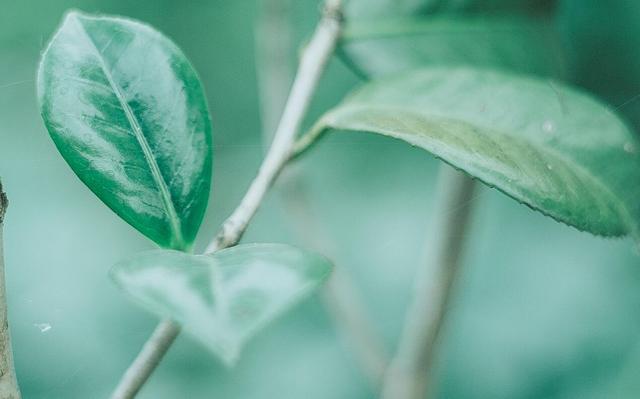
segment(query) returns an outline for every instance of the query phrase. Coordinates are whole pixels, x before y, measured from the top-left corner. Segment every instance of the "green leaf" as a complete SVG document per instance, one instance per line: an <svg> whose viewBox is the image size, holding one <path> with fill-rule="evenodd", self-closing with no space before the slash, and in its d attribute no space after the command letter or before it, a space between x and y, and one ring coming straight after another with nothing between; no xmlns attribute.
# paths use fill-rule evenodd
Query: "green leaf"
<svg viewBox="0 0 640 399"><path fill-rule="evenodd" d="M387 75L426 66L465 65L516 71L547 76L563 76L562 56L556 35L547 19L518 16L462 15L444 16L415 16L362 20L350 19L344 34L341 48L350 65L362 74L373 77Z"/></svg>
<svg viewBox="0 0 640 399"><path fill-rule="evenodd" d="M161 246L184 250L188 249L194 241L206 208L210 186L212 157L211 128L205 96L200 82L193 68L176 45L149 26L128 19L100 16L96 17L70 12L53 38L42 57L38 74L38 95L42 117L51 136L61 154L77 175L102 201L127 222Z"/></svg>
<svg viewBox="0 0 640 399"><path fill-rule="evenodd" d="M247 244L216 252L212 255L191 255L171 250L155 250L136 255L114 266L111 274L116 283L137 302L160 317L174 319L229 365L236 361L244 344L264 326L317 289L327 278L332 268L331 263L321 256L282 244Z"/></svg>
<svg viewBox="0 0 640 399"><path fill-rule="evenodd" d="M316 132L320 133L328 128L376 133L400 139L425 150L534 209L577 228L599 235L618 236L630 233L638 236L640 215L640 146L625 124L612 110L584 93L553 81L522 77L517 75L464 68L430 68L366 85L319 120Z"/></svg>
<svg viewBox="0 0 640 399"><path fill-rule="evenodd" d="M401 14L426 15L449 13L487 13L502 12L537 14L550 12L557 0L401 0L348 0L345 5L345 12L348 18L363 18L382 17Z"/></svg>
<svg viewBox="0 0 640 399"><path fill-rule="evenodd" d="M564 65L559 36L552 22L553 0L412 0L406 1L384 0L351 0L345 4L347 25L343 37L341 49L347 63L363 76L378 77L428 66L473 66L558 77L564 77Z"/></svg>

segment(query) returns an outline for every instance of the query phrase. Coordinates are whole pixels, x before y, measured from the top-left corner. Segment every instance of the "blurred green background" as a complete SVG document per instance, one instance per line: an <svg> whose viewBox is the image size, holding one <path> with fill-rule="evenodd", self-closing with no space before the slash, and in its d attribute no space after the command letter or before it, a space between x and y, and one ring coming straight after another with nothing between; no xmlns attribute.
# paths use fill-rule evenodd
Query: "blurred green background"
<svg viewBox="0 0 640 399"><path fill-rule="evenodd" d="M10 199L5 238L10 320L18 378L25 398L105 398L158 321L126 300L106 278L109 267L124 256L152 245L99 202L73 174L56 151L41 122L35 98L34 77L40 52L67 8L124 15L150 23L176 41L195 65L207 90L214 126L214 182L208 212L198 243L204 245L238 201L258 167L262 153L255 44L255 29L260 9L258 0L223 1L119 0L5 0L0 13L0 174ZM467 399L572 398L637 398L640 390L640 259L630 241L595 238L554 222L489 189L482 189L474 199L476 211L461 279L446 328L438 369L438 397ZM299 167L312 211L337 244L329 255L354 281L390 351L396 346L415 272L424 257L424 239L429 221L437 162L423 152L383 137L344 133L327 138ZM143 398L279 398L283 399L370 398L375 396L317 296L268 328L249 345L236 369L228 370L188 336L181 336L139 397ZM277 193L268 197L244 241L276 241L308 246ZM562 12L579 16L566 26L571 35L600 39L600 48L624 59L625 48L606 46L608 38L624 35L624 29L613 23L611 27L593 26L593 17L608 15L608 10L583 12L578 1L566 1ZM336 59L322 83L308 123L359 83L358 78ZM629 63L610 64L610 83L590 77L588 69L576 72L586 86L612 88L608 98L616 106L638 94L635 84L621 83L625 91L612 89L620 72L640 72ZM316 0L295 0L292 41L296 47L309 37L319 10ZM607 2L619 17L626 16L632 0ZM633 119L635 103L623 109Z"/></svg>

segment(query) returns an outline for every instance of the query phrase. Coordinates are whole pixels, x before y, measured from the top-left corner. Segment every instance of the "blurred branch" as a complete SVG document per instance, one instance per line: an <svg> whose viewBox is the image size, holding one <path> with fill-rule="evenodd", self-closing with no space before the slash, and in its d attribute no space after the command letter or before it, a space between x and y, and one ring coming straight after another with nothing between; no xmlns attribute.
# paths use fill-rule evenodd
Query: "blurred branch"
<svg viewBox="0 0 640 399"><path fill-rule="evenodd" d="M277 119L283 109L293 72L289 62L293 55L292 46L291 12L292 0L262 0L263 7L256 34L258 76L264 143L270 142L269 133L276 129ZM381 383L388 357L381 338L375 333L375 328L349 273L341 268L336 268L323 293L325 307L333 319L339 335L347 346L354 354L357 361L372 384L377 388ZM312 213L308 194L298 165L294 164L287 167L286 174L280 178L281 199L295 229L309 245L327 256L335 252L333 241Z"/></svg>
<svg viewBox="0 0 640 399"><path fill-rule="evenodd" d="M292 46L291 15L292 0L262 0L260 3L262 7L258 20L255 37L256 45L256 66L258 78L260 107L263 140L265 147L271 142L272 134L277 128L280 116L285 106L294 72L290 63Z"/></svg>
<svg viewBox="0 0 640 399"><path fill-rule="evenodd" d="M352 351L357 361L374 388L380 387L388 361L388 355L381 338L378 334L367 309L349 273L342 268L336 267L331 276L323 293L323 300L326 308L333 320L339 335L344 340L345 346ZM328 255L336 252L334 242L311 212L307 192L302 181L288 175L292 179L284 179L283 195L288 213L302 239L312 245L323 254ZM297 172L287 168L287 174Z"/></svg>
<svg viewBox="0 0 640 399"><path fill-rule="evenodd" d="M311 40L303 53L295 79L273 141L255 178L237 208L224 223L221 231L208 246L205 253L210 253L234 245L239 241L267 192L289 159L296 136L321 77L329 60L333 54L342 29L341 0L327 0L322 17ZM173 342L180 330L179 326L171 321L165 319L158 326L150 339L125 373L113 394L111 399L126 399L135 397Z"/></svg>
<svg viewBox="0 0 640 399"><path fill-rule="evenodd" d="M161 321L147 340L140 352L126 371L112 395L111 398L116 399L134 398L158 365L180 332L180 326L172 321L167 319Z"/></svg>
<svg viewBox="0 0 640 399"><path fill-rule="evenodd" d="M0 399L20 399L20 394L15 373L8 320L7 302L3 247L3 225L4 217L8 204L7 197L3 191L1 181L0 183Z"/></svg>
<svg viewBox="0 0 640 399"><path fill-rule="evenodd" d="M407 314L399 346L385 377L381 399L422 399L426 397L428 379L431 375L435 349L438 342L447 312L455 281L459 271L459 264L464 242L465 232L470 220L472 199L476 183L466 175L443 164L439 173L435 212L435 218L427 245L428 264L426 268L419 268L414 290L414 297Z"/></svg>

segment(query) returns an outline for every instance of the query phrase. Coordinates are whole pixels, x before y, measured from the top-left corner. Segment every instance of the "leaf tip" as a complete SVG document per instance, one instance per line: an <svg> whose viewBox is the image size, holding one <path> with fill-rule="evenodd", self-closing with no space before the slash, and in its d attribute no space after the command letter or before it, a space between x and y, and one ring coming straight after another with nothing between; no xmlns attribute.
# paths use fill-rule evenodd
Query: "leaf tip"
<svg viewBox="0 0 640 399"><path fill-rule="evenodd" d="M71 9L66 10L63 16L63 21L65 21L72 18L76 18L84 13L80 10L75 8L69 8Z"/></svg>
<svg viewBox="0 0 640 399"><path fill-rule="evenodd" d="M88 15L77 9L71 8L64 13L60 23L56 29L55 32L41 53L36 74L36 93L40 108L42 109L42 99L44 95L44 79L46 56L62 30L72 22L78 20L80 17Z"/></svg>
<svg viewBox="0 0 640 399"><path fill-rule="evenodd" d="M238 346L231 346L223 349L219 347L212 348L212 352L216 354L226 368L231 369L235 368L240 358L241 351Z"/></svg>
<svg viewBox="0 0 640 399"><path fill-rule="evenodd" d="M71 8L66 11L65 12L62 19L62 25L63 25L67 22L77 20L89 18L93 17L92 16L92 15L83 11L79 9L73 8Z"/></svg>

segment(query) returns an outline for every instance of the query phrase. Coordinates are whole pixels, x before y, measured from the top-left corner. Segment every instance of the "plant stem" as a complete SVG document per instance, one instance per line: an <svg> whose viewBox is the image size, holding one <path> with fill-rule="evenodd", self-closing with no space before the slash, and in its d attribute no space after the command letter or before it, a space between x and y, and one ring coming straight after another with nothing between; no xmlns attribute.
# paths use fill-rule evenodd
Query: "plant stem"
<svg viewBox="0 0 640 399"><path fill-rule="evenodd" d="M376 390L381 386L384 373L388 363L388 355L382 339L377 333L368 311L349 273L343 268L336 267L326 285L322 296L325 307L332 319L340 337L353 354L357 362L372 385ZM333 240L311 212L306 191L301 180L286 179L283 189L287 191L283 195L290 217L303 240L310 243L323 254L328 255L336 252ZM287 174L292 170L287 169Z"/></svg>
<svg viewBox="0 0 640 399"><path fill-rule="evenodd" d="M180 326L171 320L165 319L160 322L146 342L138 355L129 367L121 379L118 385L112 394L111 398L114 399L134 398L143 386L160 362L180 332Z"/></svg>
<svg viewBox="0 0 640 399"><path fill-rule="evenodd" d="M240 204L232 214L225 222L220 233L208 246L205 253L212 253L219 249L233 245L239 241L249 222L257 210L265 195L290 157L296 136L316 88L329 60L335 49L342 27L341 0L328 0L325 4L324 14L312 38L302 55L298 71L272 144L260 168L257 176L252 183Z"/></svg>
<svg viewBox="0 0 640 399"><path fill-rule="evenodd" d="M443 165L439 173L435 213L435 218L427 245L428 267L419 269L412 301L408 310L398 349L386 374L381 397L385 399L422 399L426 397L428 379L430 378L435 351L446 316L454 284L459 271L459 263L463 247L466 229L469 223L475 183L471 178L453 169L447 165Z"/></svg>
<svg viewBox="0 0 640 399"><path fill-rule="evenodd" d="M206 254L237 244L267 192L290 157L295 138L325 68L335 49L342 27L341 0L326 0L323 15L310 42L303 52L297 74L272 144L255 178L237 208L225 222L221 231L206 248ZM180 328L170 320L164 320L158 326L135 360L130 366L111 397L113 399L127 399L135 397L180 332Z"/></svg>
<svg viewBox="0 0 640 399"><path fill-rule="evenodd" d="M263 139L266 144L271 141L270 133L277 128L278 118L284 107L293 73L289 61L293 55L292 47L291 10L293 0L263 0L256 38L257 45L256 52L261 113L263 128ZM333 321L339 336L350 351L374 388L379 389L388 361L388 355L358 291L347 270L336 268L324 288L322 297L326 309ZM308 190L304 183L299 165L292 164L286 168L286 175L280 176L280 196L294 228L307 245L328 256L335 252L335 243L311 210Z"/></svg>
<svg viewBox="0 0 640 399"><path fill-rule="evenodd" d="M8 322L7 299L5 283L3 244L3 223L4 217L8 203L7 198L2 188L2 184L0 182L0 399L20 399L21 397L17 382L14 366L9 327Z"/></svg>
<svg viewBox="0 0 640 399"><path fill-rule="evenodd" d="M290 64L290 60L292 56L292 48L291 9L294 0L261 0L262 7L255 34L256 48L257 77L259 88L260 112L261 117L263 142L266 149L272 139L273 132L277 129L280 117L285 106L289 92L289 88L295 72Z"/></svg>

